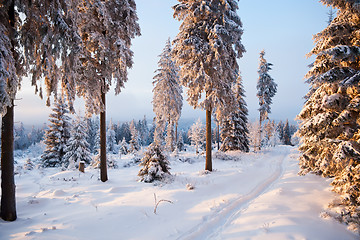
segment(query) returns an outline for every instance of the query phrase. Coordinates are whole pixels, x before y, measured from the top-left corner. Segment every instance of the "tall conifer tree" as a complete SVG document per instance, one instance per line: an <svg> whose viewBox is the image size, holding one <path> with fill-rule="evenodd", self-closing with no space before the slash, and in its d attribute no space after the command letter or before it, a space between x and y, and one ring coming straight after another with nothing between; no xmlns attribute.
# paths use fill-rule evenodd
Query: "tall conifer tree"
<svg viewBox="0 0 360 240"><path fill-rule="evenodd" d="M268 61L264 58L265 52L263 49L260 54L260 61L259 68L258 72L259 76L257 84L257 96L259 99L259 105L260 121L259 119L260 127L259 131L260 145L261 145L262 138L261 134L262 130L262 122L267 119L268 119L268 114L271 113L271 109L270 105L272 104L272 99L275 95L277 91L277 85L269 74L269 72L272 68L271 69L272 64L267 62ZM258 149L262 147L257 145Z"/></svg>
<svg viewBox="0 0 360 240"><path fill-rule="evenodd" d="M249 151L249 142L248 135L249 133L247 125L248 121L247 117L248 113L247 106L244 98L245 96L240 74L233 88L233 91L235 96L235 100L234 105L236 105L235 110L225 113L225 119L221 121L222 125L221 131L222 145L220 149L221 151L236 150L247 152Z"/></svg>
<svg viewBox="0 0 360 240"><path fill-rule="evenodd" d="M78 115L76 119L73 123L73 127L71 131L71 137L69 138L68 143L65 149L66 153L63 158L64 167L68 168L68 167L72 168L76 167L77 169L81 161L86 164L90 164L91 160L89 145L87 141L87 133L86 122Z"/></svg>
<svg viewBox="0 0 360 240"><path fill-rule="evenodd" d="M241 42L241 37L243 32L241 20L237 14L238 4L238 0L217 0L213 1L207 0L202 1L192 0L178 0L180 3L174 6L174 16L177 20L182 21L179 32L174 41L174 47L172 53L178 66L180 66L180 84L188 88L187 95L189 104L196 108L200 107L206 111L206 160L205 169L212 172L211 145L211 116L214 110L229 105L233 102L233 97L231 93L231 86L236 80L239 68L235 58L240 58L245 50ZM204 98L201 97L205 94Z"/></svg>
<svg viewBox="0 0 360 240"><path fill-rule="evenodd" d="M52 110L54 112L49 115L49 128L46 132L44 141L46 148L41 158L43 167L58 167L63 166L63 164L66 168L68 164L64 162L64 156L66 152L66 148L70 137L70 125L70 117L66 115L70 112L67 109L68 107L63 98L59 96L56 101Z"/></svg>
<svg viewBox="0 0 360 240"><path fill-rule="evenodd" d="M301 173L313 172L324 176L335 177L333 184L335 191L343 194L342 209L338 217L344 222L355 224L359 232L360 220L358 214L360 203L359 193L360 185L360 164L360 123L359 119L360 107L360 89L359 85L360 79L360 38L358 33L360 29L360 11L357 1L343 0L321 0L322 4L338 9L337 15L329 25L322 31L314 36L316 44L309 54L316 56L315 60L306 76L311 88L306 96L307 100L298 117L301 121L299 132L301 138L301 144L299 148L301 152L300 161Z"/></svg>
<svg viewBox="0 0 360 240"><path fill-rule="evenodd" d="M173 151L176 144L178 123L181 113L183 103L182 92L182 88L179 84L178 70L171 56L171 44L170 39L168 39L159 60L158 64L159 68L154 72L158 73L154 77L153 86L154 84L153 95L153 109L156 116L155 121L156 126L154 140L161 144L163 132L164 134L166 123L167 125L167 150ZM174 134L174 124L176 129Z"/></svg>
<svg viewBox="0 0 360 240"><path fill-rule="evenodd" d="M80 3L80 21L79 25L81 38L84 45L80 62L79 75L80 79L77 90L79 95L85 96L87 108L90 113L100 113L100 177L103 182L107 181L106 156L106 130L105 111L106 107L105 102L106 94L109 90L111 84L115 80L115 94L119 94L127 79L127 69L132 67L133 61L132 62L133 53L130 48L131 44L131 39L140 35L140 28L137 22L136 5L134 0L114 1L88 0Z"/></svg>

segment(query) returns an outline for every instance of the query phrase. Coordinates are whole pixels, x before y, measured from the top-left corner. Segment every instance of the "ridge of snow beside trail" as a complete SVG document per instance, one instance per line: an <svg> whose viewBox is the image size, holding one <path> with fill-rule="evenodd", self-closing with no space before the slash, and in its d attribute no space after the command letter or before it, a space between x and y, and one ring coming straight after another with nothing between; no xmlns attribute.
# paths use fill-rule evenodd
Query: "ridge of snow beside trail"
<svg viewBox="0 0 360 240"><path fill-rule="evenodd" d="M275 168L270 176L262 180L251 191L246 194L239 197L219 210L215 211L211 216L206 217L203 221L188 232L179 237L178 239L184 239L188 240L195 239L213 239L218 236L219 233L237 217L240 215L242 210L253 200L259 196L271 186L281 175L283 170L282 166L284 158L288 155L289 151L290 150L286 149L277 155L271 158L271 160L273 163ZM210 234L208 233L210 230Z"/></svg>

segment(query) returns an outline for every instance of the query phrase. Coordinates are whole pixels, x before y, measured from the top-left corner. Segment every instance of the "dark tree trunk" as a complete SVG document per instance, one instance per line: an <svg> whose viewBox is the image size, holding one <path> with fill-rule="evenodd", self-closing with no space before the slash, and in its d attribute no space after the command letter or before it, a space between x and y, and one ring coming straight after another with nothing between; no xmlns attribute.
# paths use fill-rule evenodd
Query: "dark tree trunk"
<svg viewBox="0 0 360 240"><path fill-rule="evenodd" d="M212 142L211 138L212 134L211 127L211 110L206 110L206 159L205 170L212 171L212 153L211 155L212 147Z"/></svg>
<svg viewBox="0 0 360 240"><path fill-rule="evenodd" d="M178 142L178 122L176 122L175 129L175 145L177 148Z"/></svg>
<svg viewBox="0 0 360 240"><path fill-rule="evenodd" d="M2 192L1 199L1 218L6 221L12 221L16 220L17 216L16 211L15 186L14 175L14 157L13 153L14 149L14 134L13 136L14 128L14 107L7 107L7 112L3 118L2 116L1 137L1 188Z"/></svg>
<svg viewBox="0 0 360 240"><path fill-rule="evenodd" d="M259 129L259 133L258 131L259 136L258 136L259 138L258 143L258 147L257 145L256 151L260 151L261 149L262 132L262 118L260 114Z"/></svg>
<svg viewBox="0 0 360 240"><path fill-rule="evenodd" d="M220 148L220 124L221 123L217 122L217 150L221 149Z"/></svg>
<svg viewBox="0 0 360 240"><path fill-rule="evenodd" d="M0 214L2 219L6 221L15 221L17 217L16 210L15 186L14 175L14 157L13 153L14 149L14 112L13 99L10 107L7 107L7 113L2 117L1 136L1 190L2 192L1 197L1 201ZM14 32L15 30L15 4L13 0L9 7L8 13L9 21L12 31L10 36L11 40L13 56L15 52Z"/></svg>
<svg viewBox="0 0 360 240"><path fill-rule="evenodd" d="M106 106L105 102L106 94L103 90L101 94L103 105L104 103L104 112L103 110L100 114L100 178L102 182L106 182L108 180L107 173L107 169L106 150Z"/></svg>

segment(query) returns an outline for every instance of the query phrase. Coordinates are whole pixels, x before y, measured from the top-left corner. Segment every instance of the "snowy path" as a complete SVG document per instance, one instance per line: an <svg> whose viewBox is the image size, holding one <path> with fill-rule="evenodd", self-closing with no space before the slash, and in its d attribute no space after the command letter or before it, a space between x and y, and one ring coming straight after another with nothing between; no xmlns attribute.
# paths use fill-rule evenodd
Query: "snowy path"
<svg viewBox="0 0 360 240"><path fill-rule="evenodd" d="M259 183L251 191L246 194L241 196L225 206L215 212L211 216L203 218L205 220L178 238L179 240L182 239L221 239L221 233L236 219L240 216L242 212L248 205L252 201L257 198L262 194L276 181L281 177L283 170L283 164L284 160L289 154L289 149L287 148L282 151L276 155L271 158L266 160L272 163L273 165L271 170L272 172L270 176L264 179Z"/></svg>
<svg viewBox="0 0 360 240"><path fill-rule="evenodd" d="M160 185L146 184L137 181L138 166L134 165L126 168L109 169L109 181L103 183L98 180L98 169L86 169L85 174L74 171L61 171L57 169L35 169L31 171L23 171L16 176L18 221L12 222L0 221L0 239L53 240L62 239L66 240L129 239L134 240L151 239L217 239L286 240L290 239L345 240L359 239L359 237L347 230L345 225L339 223L332 219L321 218L320 214L335 195L330 191L329 180L314 175L298 176L298 153L296 149L286 146L280 146L255 153L242 153L238 152L228 153L227 158L214 157L213 165L215 169L211 174L204 174L204 156L198 156L192 151L182 153L182 159L191 159L190 163L171 159L171 171L175 181ZM158 199L172 200L173 204L163 203L158 206L157 214L154 214L154 192ZM117 159L119 166L131 160L131 156L127 159ZM196 188L187 191L186 184L191 184ZM17 159L19 167L23 162L21 159Z"/></svg>

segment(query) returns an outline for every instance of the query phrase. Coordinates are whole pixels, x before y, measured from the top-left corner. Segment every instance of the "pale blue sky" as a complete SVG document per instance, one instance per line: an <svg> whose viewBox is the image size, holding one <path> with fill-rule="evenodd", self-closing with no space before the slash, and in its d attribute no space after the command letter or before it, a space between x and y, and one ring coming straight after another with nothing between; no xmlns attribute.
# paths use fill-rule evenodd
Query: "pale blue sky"
<svg viewBox="0 0 360 240"><path fill-rule="evenodd" d="M270 74L278 85L278 92L273 100L271 118L277 120L294 119L301 109L304 101L303 97L308 89L303 78L307 71L312 59L308 59L304 56L313 48L312 36L326 27L328 9L316 0L275 0L271 1L265 0L240 0L238 13L243 23L243 44L247 51L239 62L244 85L249 112L249 118L254 121L258 114L258 100L256 96L256 84L258 76L257 72L260 50L265 49L266 53L265 58L274 65ZM168 37L172 39L176 36L180 23L173 19L171 7L176 4L177 0L136 0L138 13L142 36L133 40L134 66L129 72L129 81L125 84L125 88L118 96L114 96L113 91L107 95L107 118L116 121L127 121L133 119L141 119L145 114L149 120L154 116L152 109L152 79L157 68L158 56L161 52ZM50 110L45 106L45 102L34 95L34 90L27 79L24 79L22 89L17 96L22 100L16 101L15 121L23 121L26 125L46 123ZM192 118L205 117L205 113L200 110L194 110L184 102L182 118Z"/></svg>

